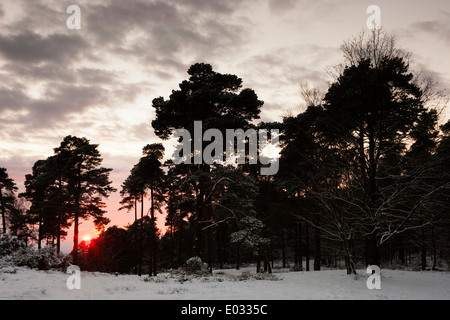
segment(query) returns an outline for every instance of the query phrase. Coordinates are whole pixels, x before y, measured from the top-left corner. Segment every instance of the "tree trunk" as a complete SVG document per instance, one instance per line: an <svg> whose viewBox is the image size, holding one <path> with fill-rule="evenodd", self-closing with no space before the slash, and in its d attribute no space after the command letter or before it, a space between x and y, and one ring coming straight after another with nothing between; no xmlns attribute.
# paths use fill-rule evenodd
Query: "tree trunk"
<svg viewBox="0 0 450 320"><path fill-rule="evenodd" d="M270 261L269 246L267 243L265 246L265 271L266 271L270 274L272 273L272 269L270 263ZM267 265L267 269L266 267Z"/></svg>
<svg viewBox="0 0 450 320"><path fill-rule="evenodd" d="M421 228L421 234L422 238L421 245L422 252L421 253L421 269L422 271L426 270L426 250L425 233L425 229L423 225Z"/></svg>
<svg viewBox="0 0 450 320"><path fill-rule="evenodd" d="M282 259L282 267L285 268L286 268L286 259L285 244L284 227L282 224L281 229L281 241Z"/></svg>
<svg viewBox="0 0 450 320"><path fill-rule="evenodd" d="M257 256L256 271L257 273L261 272L261 247L259 244L258 247L257 252L258 252Z"/></svg>
<svg viewBox="0 0 450 320"><path fill-rule="evenodd" d="M432 259L433 261L432 270L436 270L437 264L437 256L436 241L434 231L434 225L431 226L431 231L432 249Z"/></svg>
<svg viewBox="0 0 450 320"><path fill-rule="evenodd" d="M6 234L6 211L4 202L1 188L0 190L0 202L2 218L3 232L3 234Z"/></svg>
<svg viewBox="0 0 450 320"><path fill-rule="evenodd" d="M137 230L138 224L137 219L138 221L137 214L137 202L138 204L137 196L135 196L135 221L134 219L135 223L134 242L135 260L135 274L138 274L138 264L139 262L138 257L138 253Z"/></svg>
<svg viewBox="0 0 450 320"><path fill-rule="evenodd" d="M38 229L39 227L38 232L38 250L42 249L41 248L42 236L42 216L43 215L39 214L39 224Z"/></svg>
<svg viewBox="0 0 450 320"><path fill-rule="evenodd" d="M397 243L398 247L398 252L400 261L403 265L407 264L407 254L405 251L403 240L403 236L402 236L398 239Z"/></svg>
<svg viewBox="0 0 450 320"><path fill-rule="evenodd" d="M319 271L321 266L321 245L320 232L319 228L315 227L314 228L314 269L315 271Z"/></svg>
<svg viewBox="0 0 450 320"><path fill-rule="evenodd" d="M174 269L174 264L175 246L176 246L174 234L174 224L172 221L170 224L170 243L171 247L170 252L170 268L173 269Z"/></svg>
<svg viewBox="0 0 450 320"><path fill-rule="evenodd" d="M144 193L142 193L141 196L141 216L140 220L138 224L139 230L139 259L138 272L138 276L140 276L142 275L142 271L143 251L143 236L142 232L143 226L143 222L144 202Z"/></svg>
<svg viewBox="0 0 450 320"><path fill-rule="evenodd" d="M212 228L208 228L206 231L205 248L205 256L208 267L209 272L212 273L212 249L211 251L212 243ZM204 217L204 221L211 221L212 216L211 215L211 207L206 205L206 203L204 203L204 212L205 216Z"/></svg>
<svg viewBox="0 0 450 320"><path fill-rule="evenodd" d="M61 219L58 215L57 236L57 241L56 248L57 246L57 251L58 255L60 253L61 241Z"/></svg>
<svg viewBox="0 0 450 320"><path fill-rule="evenodd" d="M264 244L263 251L263 271L266 272L268 271L268 266L267 251L266 247Z"/></svg>
<svg viewBox="0 0 450 320"><path fill-rule="evenodd" d="M298 250L298 260L299 258L298 264L300 268L301 271L303 271L303 252L302 233L302 223L297 223L298 243L297 242Z"/></svg>
<svg viewBox="0 0 450 320"><path fill-rule="evenodd" d="M177 266L180 266L182 263L181 259L182 243L182 221L181 214L178 219L178 229L176 233L175 232L175 236L177 240Z"/></svg>
<svg viewBox="0 0 450 320"><path fill-rule="evenodd" d="M81 184L80 180L81 172L81 163L78 164L77 172L76 176L77 178L76 182L74 184L75 188L74 189L75 204L74 223L74 240L73 255L73 259L74 265L78 265L78 254L79 226L80 200Z"/></svg>
<svg viewBox="0 0 450 320"><path fill-rule="evenodd" d="M193 256L196 256L202 258L202 228L201 223L203 215L203 190L201 189L200 188L199 193L196 197L196 207L195 228L195 235L193 252Z"/></svg>
<svg viewBox="0 0 450 320"><path fill-rule="evenodd" d="M73 263L74 265L78 265L78 248L79 230L79 217L78 212L75 213L74 222L74 244L72 253L73 257ZM78 205L76 210L78 211Z"/></svg>
<svg viewBox="0 0 450 320"><path fill-rule="evenodd" d="M150 278L153 274L153 264L152 245L148 245L148 272ZM149 242L151 243L151 241L149 238Z"/></svg>
<svg viewBox="0 0 450 320"><path fill-rule="evenodd" d="M57 251L58 255L60 253L61 241L61 226L62 220L64 216L64 212L61 210L64 208L58 208L58 212L57 219L58 222L57 227ZM62 177L59 177L58 182L58 192L59 198L62 194Z"/></svg>
<svg viewBox="0 0 450 320"><path fill-rule="evenodd" d="M299 265L299 257L298 234L298 223L296 223L294 229L294 264L295 266Z"/></svg>
<svg viewBox="0 0 450 320"><path fill-rule="evenodd" d="M219 226L218 231L218 249L219 257L218 255L219 261L219 268L222 269L223 269L224 252L223 245L223 235L222 226Z"/></svg>
<svg viewBox="0 0 450 320"><path fill-rule="evenodd" d="M366 265L375 265L379 266L380 264L380 249L377 243L377 240L375 236L367 236L365 241L366 247Z"/></svg>
<svg viewBox="0 0 450 320"><path fill-rule="evenodd" d="M306 224L305 225L305 244L306 262L306 271L310 271L310 257L309 240L309 227L308 223Z"/></svg>
<svg viewBox="0 0 450 320"><path fill-rule="evenodd" d="M240 268L240 244L238 243L236 243L236 270L239 270Z"/></svg>
<svg viewBox="0 0 450 320"><path fill-rule="evenodd" d="M347 274L355 274L356 276L356 271L355 264L353 258L353 250L351 245L351 241L344 238L343 244L344 244L345 263L347 271Z"/></svg>
<svg viewBox="0 0 450 320"><path fill-rule="evenodd" d="M155 187L151 186L151 224L150 229L152 234L150 235L151 241L151 246L152 254L151 258L153 267L153 276L157 276L157 252L156 231L155 223L154 206L154 188Z"/></svg>

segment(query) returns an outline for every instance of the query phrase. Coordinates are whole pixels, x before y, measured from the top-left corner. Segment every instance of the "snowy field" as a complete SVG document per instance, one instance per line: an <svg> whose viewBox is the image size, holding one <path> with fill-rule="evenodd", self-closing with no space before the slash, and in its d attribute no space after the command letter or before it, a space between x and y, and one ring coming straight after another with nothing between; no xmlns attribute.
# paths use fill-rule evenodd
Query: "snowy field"
<svg viewBox="0 0 450 320"><path fill-rule="evenodd" d="M237 270L215 270L213 276L203 277L179 277L163 272L155 278L141 277L134 275L115 275L93 272L80 272L80 289L69 290L66 283L71 275L56 271L40 271L17 267L0 267L0 299L25 299L29 300L50 299L64 300L81 299L85 300L132 299L167 300L283 300L324 299L356 299L360 300L379 299L417 299L450 300L450 273L429 271L423 272L395 270L381 270L381 290L369 290L366 285L367 276L364 270L358 270L359 276L346 275L344 270L331 270L303 272L290 272L286 270L276 270L271 278L260 280L254 272L254 267Z"/></svg>

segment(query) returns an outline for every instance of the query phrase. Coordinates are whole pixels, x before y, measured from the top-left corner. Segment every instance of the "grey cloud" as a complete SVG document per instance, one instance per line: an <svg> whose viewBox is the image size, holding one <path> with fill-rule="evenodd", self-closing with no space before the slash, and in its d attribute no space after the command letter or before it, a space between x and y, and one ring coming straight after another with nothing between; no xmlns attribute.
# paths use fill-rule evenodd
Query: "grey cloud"
<svg viewBox="0 0 450 320"><path fill-rule="evenodd" d="M130 131L131 136L132 134L133 140L138 140L147 141L147 143L151 143L151 141L158 141L159 139L154 132L153 128L151 126L151 119L148 119L148 121L145 121L138 124L134 125Z"/></svg>
<svg viewBox="0 0 450 320"><path fill-rule="evenodd" d="M13 90L4 86L0 86L0 115L2 115L2 111L9 110L22 110L26 105L29 101L29 99L25 93L17 87ZM2 117L0 117L0 122L1 120L8 121Z"/></svg>
<svg viewBox="0 0 450 320"><path fill-rule="evenodd" d="M283 1L277 0L268 0L269 9L273 12L276 13L284 12L289 10L294 9L297 4L298 1L296 0L281 0Z"/></svg>
<svg viewBox="0 0 450 320"><path fill-rule="evenodd" d="M245 26L238 25L231 22L230 16L235 7L222 1L212 1L193 0L189 1L171 2L164 1L150 2L134 1L130 3L117 1L102 5L92 5L86 11L86 31L99 48L104 48L110 52L131 56L135 59L151 60L155 57L165 57L172 60L178 60L180 56L195 55L199 52L206 52L210 54L220 54L232 47L243 44L242 34L245 34ZM188 7L189 14L185 13Z"/></svg>
<svg viewBox="0 0 450 320"><path fill-rule="evenodd" d="M113 1L109 3L89 6L85 11L86 30L95 40L96 45L103 46L112 46L112 49L119 47L125 43L127 34L131 34L139 30L143 30L147 35L152 32L152 28L156 25L163 24L172 24L176 22L181 22L181 17L175 7L171 6L165 2L149 2L135 1L131 2L121 1Z"/></svg>
<svg viewBox="0 0 450 320"><path fill-rule="evenodd" d="M399 30L398 35L399 35L412 41L416 41L426 33L430 36L437 38L439 38L448 44L450 44L450 11L441 10L435 19L429 20L423 20L412 23Z"/></svg>
<svg viewBox="0 0 450 320"><path fill-rule="evenodd" d="M107 84L107 85L119 83L120 76L123 76L122 72L112 71L103 69L95 68L79 68L71 73L74 74L74 78L77 78L79 82L85 85L89 84L96 85Z"/></svg>
<svg viewBox="0 0 450 320"><path fill-rule="evenodd" d="M5 64L3 68L6 71L12 76L19 77L23 80L25 79L33 81L61 81L65 82L72 83L76 81L76 73L65 65L47 61L42 63L34 64L10 63Z"/></svg>
<svg viewBox="0 0 450 320"><path fill-rule="evenodd" d="M18 0L13 0L14 3L19 5L24 14L19 17L22 19L16 19L4 27L10 33L20 33L27 30L33 30L37 33L47 34L51 30L53 31L64 32L68 31L66 27L66 21L68 17L66 10L69 5L67 1L40 1Z"/></svg>
<svg viewBox="0 0 450 320"><path fill-rule="evenodd" d="M53 34L48 36L43 36L31 31L26 31L22 33L13 35L0 35L0 53L6 58L12 61L26 63L31 63L52 62L61 64L68 63L88 47L87 43L78 35Z"/></svg>
<svg viewBox="0 0 450 320"><path fill-rule="evenodd" d="M99 87L89 87L75 86L60 84L54 84L54 86L46 92L42 98L38 99L32 99L19 90L11 91L4 88L0 89L0 104L3 110L26 111L25 113L13 114L14 118L6 118L5 113L0 112L1 118L0 125L13 124L26 128L22 134L30 134L30 127L34 130L41 129L50 129L67 120L70 115L76 114L80 114L90 108L107 102L107 96L105 91Z"/></svg>
<svg viewBox="0 0 450 320"><path fill-rule="evenodd" d="M38 160L35 154L31 154L29 150L17 148L13 150L9 150L9 156L0 158L0 167L7 167L9 176L13 179L19 188L20 193L23 189L23 183L22 183L25 179L25 175L31 172L32 167L34 163Z"/></svg>
<svg viewBox="0 0 450 320"><path fill-rule="evenodd" d="M412 32L424 32L435 35L443 40L448 43L450 43L450 17L447 13L447 19L438 20L426 21L419 22L412 24Z"/></svg>
<svg viewBox="0 0 450 320"><path fill-rule="evenodd" d="M103 89L99 87L89 87L65 85L61 85L51 92L48 92L43 99L33 100L29 105L30 114L28 120L32 122L34 126L38 127L47 126L55 122L66 120L67 116L72 114L81 113L90 107L105 103L106 101L106 95Z"/></svg>
<svg viewBox="0 0 450 320"><path fill-rule="evenodd" d="M238 9L238 8L242 1L238 0L229 0L225 1L221 0L184 0L179 2L180 7L186 7L192 10L197 11L206 11L211 12L217 14L229 14Z"/></svg>
<svg viewBox="0 0 450 320"><path fill-rule="evenodd" d="M260 121L265 122L271 122L279 120L287 111L287 106L284 105L280 103L275 103L267 102L269 103L265 103L263 108L262 108L260 117Z"/></svg>
<svg viewBox="0 0 450 320"><path fill-rule="evenodd" d="M306 44L301 46L296 46L285 48L280 48L264 54L254 56L242 63L242 68L245 65L251 65L255 66L249 75L244 78L248 80L254 79L258 85L263 86L265 90L272 91L274 86L279 87L297 85L303 80L307 80L325 87L327 79L326 68L336 56L340 56L340 52L338 48L323 47L315 45ZM273 82L267 83L263 83L258 79L273 79Z"/></svg>

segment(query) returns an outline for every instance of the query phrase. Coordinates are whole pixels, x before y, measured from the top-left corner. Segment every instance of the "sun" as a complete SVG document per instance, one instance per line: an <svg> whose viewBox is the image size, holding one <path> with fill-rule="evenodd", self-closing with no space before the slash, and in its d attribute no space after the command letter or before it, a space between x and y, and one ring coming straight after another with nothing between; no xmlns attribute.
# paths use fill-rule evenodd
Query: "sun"
<svg viewBox="0 0 450 320"><path fill-rule="evenodd" d="M84 235L82 239L82 240L86 242L90 242L91 240L91 236L89 235Z"/></svg>

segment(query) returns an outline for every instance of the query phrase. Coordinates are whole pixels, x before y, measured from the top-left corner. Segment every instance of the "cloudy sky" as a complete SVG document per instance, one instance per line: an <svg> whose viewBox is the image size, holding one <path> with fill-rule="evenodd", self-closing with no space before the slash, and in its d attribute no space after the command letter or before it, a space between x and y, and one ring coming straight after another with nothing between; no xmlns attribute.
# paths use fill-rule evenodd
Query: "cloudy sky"
<svg viewBox="0 0 450 320"><path fill-rule="evenodd" d="M413 1L315 0L243 0L106 1L44 0L40 1L0 0L0 166L5 167L22 190L25 173L29 173L34 162L52 155L54 149L66 135L84 136L97 144L104 158L103 165L114 169L111 178L118 189L140 156L143 145L158 141L149 123L155 117L151 105L152 99L161 96L166 97L187 77L186 70L195 62L209 62L217 72L236 74L243 79L244 87L253 88L264 103L261 115L262 120L281 120L283 115L301 110L302 104L298 86L302 80L325 90L330 79L326 69L342 61L340 44L366 29L367 7L376 3L381 9L381 22L384 29L397 36L398 45L413 53L413 67L433 76L442 88L450 88L450 4L448 0ZM133 213L117 212L120 197L117 192L108 199L108 214L113 224L124 225L133 219ZM81 30L68 30L66 23L70 15L66 11L70 5L78 5L81 11ZM80 231L92 235L92 226L85 222Z"/></svg>

